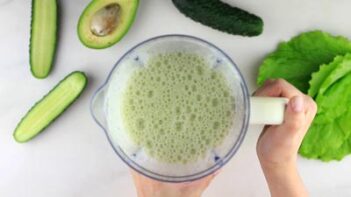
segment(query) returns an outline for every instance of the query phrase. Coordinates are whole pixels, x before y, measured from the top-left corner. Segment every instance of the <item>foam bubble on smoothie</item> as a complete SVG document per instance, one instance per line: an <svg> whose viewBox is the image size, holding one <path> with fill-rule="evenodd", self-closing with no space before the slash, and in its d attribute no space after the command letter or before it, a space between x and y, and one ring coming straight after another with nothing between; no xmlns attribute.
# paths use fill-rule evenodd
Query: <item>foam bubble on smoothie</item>
<svg viewBox="0 0 351 197"><path fill-rule="evenodd" d="M179 52L160 54L154 56L149 59L145 66L133 72L127 82L125 90L122 96L122 120L125 127L125 131L132 142L143 149L148 156L154 158L159 161L169 163L180 163L184 164L196 161L205 157L211 149L219 145L227 135L233 123L234 109L234 99L226 80L222 74L209 66L207 61L199 55Z"/></svg>

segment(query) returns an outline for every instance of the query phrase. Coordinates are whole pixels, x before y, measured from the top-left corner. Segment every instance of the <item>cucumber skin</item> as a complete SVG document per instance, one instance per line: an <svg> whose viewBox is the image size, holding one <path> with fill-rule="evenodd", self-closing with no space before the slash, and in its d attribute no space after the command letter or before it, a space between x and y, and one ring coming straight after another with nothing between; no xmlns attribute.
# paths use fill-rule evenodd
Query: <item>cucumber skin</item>
<svg viewBox="0 0 351 197"><path fill-rule="evenodd" d="M29 50L30 66L30 70L33 76L38 79L44 79L49 75L51 71L55 60L55 56L57 48L58 33L59 15L60 11L60 6L58 2L56 1L56 5L57 9L55 25L56 25L56 32L54 38L54 50L51 59L52 59L50 67L48 73L44 76L37 76L33 70L32 58L31 54L32 46L31 47L32 43L33 28L33 24L35 20L34 13L34 2L38 0L32 0L32 2L31 7L32 5L31 14L31 19L30 28L31 26L30 33L30 39Z"/></svg>
<svg viewBox="0 0 351 197"><path fill-rule="evenodd" d="M85 87L86 88L88 81L87 75L83 72L79 71L73 71L55 85L50 91L34 104L22 118L18 124L17 125L13 133L13 136L16 142L20 143L24 143L29 141L37 136L41 133L66 111L80 96L84 91ZM85 78L85 82L83 87L81 91L74 100L66 105L66 107L62 109L62 110L57 117L56 117L51 121L47 123L48 124L44 126L42 130L35 135L34 135L30 138L24 141L22 141L18 140L15 136L15 134L18 128L26 117L32 110L32 109L36 107L36 105L46 98L47 94L48 95L65 80L70 76L76 73L79 73L83 75Z"/></svg>
<svg viewBox="0 0 351 197"><path fill-rule="evenodd" d="M205 25L221 31L236 35L249 36L256 36L261 34L263 30L263 20L259 17L255 15L243 10L239 8L233 7L219 0L172 0L173 3L181 13L182 13L193 20Z"/></svg>

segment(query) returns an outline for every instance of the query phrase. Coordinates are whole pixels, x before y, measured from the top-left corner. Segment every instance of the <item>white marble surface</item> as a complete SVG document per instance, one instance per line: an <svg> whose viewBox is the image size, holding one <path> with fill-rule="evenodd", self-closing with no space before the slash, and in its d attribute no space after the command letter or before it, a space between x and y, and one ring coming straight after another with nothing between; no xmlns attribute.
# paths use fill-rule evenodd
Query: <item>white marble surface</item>
<svg viewBox="0 0 351 197"><path fill-rule="evenodd" d="M119 43L109 49L101 50L88 49L79 42L76 32L76 26L79 15L89 0L61 0L61 22L55 68L46 80L38 80L32 77L29 71L28 56L30 17L30 0L0 0L0 69L0 197L7 197L63 197L74 197L78 196L91 197L135 196L134 188L126 166L115 154L106 139L103 132L92 120L88 108L91 95L105 79L106 75L121 55L132 46L147 38L161 34L178 33L194 35L205 39L217 45L228 53L239 66L252 92L256 88L255 79L258 67L263 57L274 48L280 40L287 39L299 32L319 28L334 33L351 37L351 0L247 0L243 1L233 0L229 2L238 5L262 16L265 22L265 31L260 37L247 38L225 34L195 23L181 15L173 6L170 0L141 0L136 21L127 36ZM28 108L62 78L70 72L76 70L86 71L90 79L89 86L80 99L44 133L31 142L24 144L16 144L12 137L12 133L17 123ZM209 187L204 196L260 196L270 196L255 153L255 144L260 131L260 127L251 127L240 150ZM299 158L299 166L301 174L312 196L351 196L351 157L347 157L343 161L326 163Z"/></svg>

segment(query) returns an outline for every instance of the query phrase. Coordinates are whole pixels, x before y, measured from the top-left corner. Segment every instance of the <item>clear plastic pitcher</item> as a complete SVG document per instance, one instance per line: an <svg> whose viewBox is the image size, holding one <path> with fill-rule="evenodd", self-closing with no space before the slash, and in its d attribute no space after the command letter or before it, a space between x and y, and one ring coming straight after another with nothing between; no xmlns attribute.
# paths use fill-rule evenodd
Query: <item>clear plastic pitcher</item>
<svg viewBox="0 0 351 197"><path fill-rule="evenodd" d="M238 68L231 58L220 49L211 43L195 37L183 35L166 35L149 39L137 45L131 49L118 61L109 74L105 83L97 90L92 99L91 104L91 112L95 120L105 132L110 143L117 155L130 167L142 174L149 177L160 181L177 182L192 181L207 176L220 168L230 160L239 148L245 136L249 124L282 124L284 111L287 100L283 98L264 98L250 97L246 83ZM145 65L149 58L160 53L172 53L172 52L195 53L204 58L212 65L211 69L216 69L221 72L227 81L234 96L235 105L233 125L221 144L212 148L204 158L197 161L184 164L176 163L167 163L158 161L144 153L141 147L136 147L130 146L131 140L123 130L123 125L121 121L121 100L115 99L112 102L110 98L119 98L113 94L121 94L126 86L129 76L135 71L136 67Z"/></svg>

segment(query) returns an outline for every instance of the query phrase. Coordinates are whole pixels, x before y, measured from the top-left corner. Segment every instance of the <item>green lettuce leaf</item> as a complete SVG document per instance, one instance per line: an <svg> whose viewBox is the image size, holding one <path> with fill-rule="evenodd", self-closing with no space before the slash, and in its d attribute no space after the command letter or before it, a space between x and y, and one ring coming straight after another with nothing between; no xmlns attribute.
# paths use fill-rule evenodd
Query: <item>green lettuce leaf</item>
<svg viewBox="0 0 351 197"><path fill-rule="evenodd" d="M328 66L333 67L334 67L330 73L324 80L319 89L318 94L323 95L326 90L333 84L343 77L351 72L351 54L346 54L345 56L341 57L336 57L334 61Z"/></svg>
<svg viewBox="0 0 351 197"><path fill-rule="evenodd" d="M312 31L310 32L303 33L293 38L288 42L283 42L279 44L277 50L267 56L260 67L257 81L258 85L262 85L265 80L272 78L284 78L304 93L307 93L312 73L318 71L320 65L331 62L336 55L344 55L349 52L351 52L351 42L346 38L339 36L333 36L327 33L320 31Z"/></svg>
<svg viewBox="0 0 351 197"><path fill-rule="evenodd" d="M311 85L309 92L313 89L317 91L315 99L319 108L316 116L303 141L299 151L300 154L308 158L313 158L320 159L324 161L336 160L340 160L345 156L351 153L351 82L351 54L348 54L342 57L336 57L332 63L321 66L320 71L312 75Z"/></svg>
<svg viewBox="0 0 351 197"><path fill-rule="evenodd" d="M308 90L308 95L309 95L314 98L317 94L319 90L320 87L329 74L334 70L336 64L337 65L343 61L343 56L337 56L334 60L332 64L333 65L327 64L325 64L321 65L319 71L316 72L312 74L312 77L310 81L309 82L310 86Z"/></svg>

